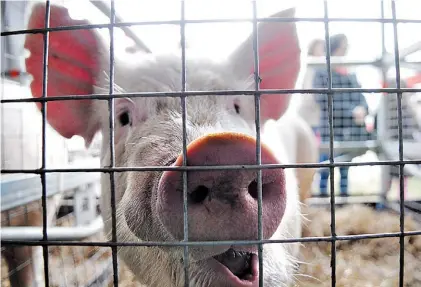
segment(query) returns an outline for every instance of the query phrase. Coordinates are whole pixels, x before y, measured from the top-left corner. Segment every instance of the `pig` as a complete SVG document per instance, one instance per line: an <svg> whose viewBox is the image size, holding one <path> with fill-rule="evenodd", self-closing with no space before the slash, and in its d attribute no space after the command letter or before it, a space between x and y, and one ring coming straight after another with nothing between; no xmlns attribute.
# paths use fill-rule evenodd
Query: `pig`
<svg viewBox="0 0 421 287"><path fill-rule="evenodd" d="M189 171L187 175L188 199L188 241L257 240L257 175L255 170ZM187 162L188 166L248 164L256 164L256 140L254 95L228 96L223 94L186 97ZM183 193L182 172L173 170L169 171L127 172L114 172L115 186L117 237L118 242L183 241ZM116 167L167 166L180 166L183 162L183 143L181 101L180 97L125 97L115 99L115 129L114 133L115 163ZM49 38L49 64L47 96L83 95L109 92L109 46L93 29L51 32ZM259 286L258 247L251 245L189 246L189 286ZM299 238L301 233L300 208L297 179L292 169L274 168L262 170L262 230L264 239L278 239ZM266 22L258 26L259 34L258 52L260 56L259 72L262 89L294 88L300 65L300 51L295 22ZM253 39L251 34L223 63L216 63L209 59L186 59L186 87L188 91L254 90ZM181 92L181 58L175 55L140 54L133 54L130 62L115 58L115 93L148 92ZM69 101L52 101L47 104L47 120L63 137L70 138L76 135L83 137L88 147L97 132L102 132L101 167L110 167L109 118L107 101L73 99ZM163 246L131 247L118 247L118 254L143 286L184 286L183 248ZM298 243L264 244L263 251L263 278L265 286L287 286L293 283L299 249ZM41 34L31 34L26 37L25 46L31 55L26 60L27 71L34 77L30 87L34 97L42 96L42 74L43 38ZM261 98L261 122L280 119L288 107L289 95L263 94ZM261 156L263 164L294 164L295 157L290 157L282 139L275 145L262 141ZM105 231L111 240L112 227L111 188L110 175L104 172L101 179L101 211ZM51 5L50 27L89 24L86 20L72 20L64 7ZM45 5L35 5L29 21L29 28L44 28ZM295 17L294 7L273 15L275 17Z"/></svg>
<svg viewBox="0 0 421 287"><path fill-rule="evenodd" d="M290 108L279 120L268 120L265 125L265 132L263 135L265 141L273 146L273 150L276 150L276 147L283 145L291 162L299 164L318 163L319 152L318 141L310 126L304 118L300 114ZM299 190L299 196L300 202L305 203L307 199L311 197L311 189L316 169L317 168L298 168L293 170L296 174Z"/></svg>

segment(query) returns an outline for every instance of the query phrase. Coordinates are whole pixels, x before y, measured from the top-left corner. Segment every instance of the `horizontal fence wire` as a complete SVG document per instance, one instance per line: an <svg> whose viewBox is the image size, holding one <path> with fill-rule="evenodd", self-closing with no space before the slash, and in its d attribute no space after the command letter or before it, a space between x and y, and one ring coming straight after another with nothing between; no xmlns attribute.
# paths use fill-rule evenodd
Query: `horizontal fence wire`
<svg viewBox="0 0 421 287"><path fill-rule="evenodd" d="M415 231L393 232L369 234L347 235L338 235L334 238L330 236L304 237L300 238L256 240L240 240L218 241L199 241L179 242L159 241L137 242L122 242L100 241L96 242L66 241L58 241L54 240L46 241L38 241L30 240L26 241L12 240L1 240L1 244L20 246L24 245L33 246L58 246L62 245L67 246L88 246L109 247L113 246L124 247L129 247L133 246L140 247L154 247L159 246L172 247L195 246L243 245L274 244L290 244L295 243L318 242L347 241L370 239L393 238L398 238L403 235L406 236L421 236L421 230Z"/></svg>
<svg viewBox="0 0 421 287"><path fill-rule="evenodd" d="M272 164L250 165L225 165L211 166L213 165L205 166L153 166L131 167L121 167L87 168L58 168L46 169L43 171L39 169L5 169L1 170L1 173L6 174L23 173L28 174L39 174L44 172L49 173L63 173L100 172L102 173L136 171L140 172L149 171L206 171L239 170L252 170L277 169L300 168L319 168L365 166L385 166L413 164L416 165L421 164L421 159L419 160L405 160L377 161L355 162L316 163L301 164Z"/></svg>
<svg viewBox="0 0 421 287"><path fill-rule="evenodd" d="M1 36L8 36L26 34L34 34L58 31L79 30L104 29L109 29L111 26L116 27L145 26L156 25L181 25L182 23L186 24L217 23L249 23L254 21L253 18L245 18L241 19L216 19L190 20L186 19L182 21L180 20L156 21L146 21L124 22L113 23L112 25L107 23L101 24L96 24L78 25L54 27L22 30L9 31L1 32ZM419 24L421 23L421 19L402 19L384 18L386 19L378 18L328 18L327 22L360 22L365 23L369 22L376 23L396 23ZM261 17L256 18L257 22L318 22L323 23L327 20L323 17L318 18L307 17L287 18L275 17L271 18Z"/></svg>
<svg viewBox="0 0 421 287"><path fill-rule="evenodd" d="M115 22L115 12L114 1L111 0L111 14L110 23L54 27L49 27L50 2L47 0L45 20L45 28L24 30L6 31L1 32L1 37L26 34L44 34L44 76L42 97L26 99L2 99L1 104L16 103L42 103L42 165L40 169L2 169L1 174L22 173L41 174L43 213L43 240L39 241L2 240L1 245L20 246L43 246L45 283L48 287L48 246L87 246L110 247L112 251L114 287L118 285L117 247L131 246L148 247L162 246L175 247L184 247L183 260L185 286L189 286L189 262L188 251L190 246L257 245L259 261L259 285L263 287L263 244L284 244L314 242L331 242L331 284L336 287L336 241L344 241L383 238L400 238L399 286L404 286L404 236L421 236L421 231L404 231L404 192L403 169L406 164L421 164L421 160L404 160L403 153L401 94L421 92L421 89L401 88L400 81L399 51L397 23L421 23L421 19L396 19L395 0L392 1L392 18L329 18L327 0L324 0L324 17L318 18L257 18L256 0L252 1L253 17L238 19L211 19L207 20L185 19L185 3L181 1L181 20L157 21ZM188 241L188 212L187 195L188 171L239 170L257 170L258 202L258 240L202 241ZM233 95L255 96L256 154L256 165L201 166L187 166L187 107L186 102L190 96L224 96ZM277 240L263 239L262 218L262 170L281 168L330 168L330 178L331 236L282 239ZM324 92L328 98L328 108L330 136L329 141L329 163L273 164L261 164L260 113L260 97L265 94L319 94ZM118 242L116 227L116 207L114 173L132 171L144 172L149 171L172 171L183 171L183 195L184 239L180 242L157 241L141 242ZM179 97L181 101L183 129L183 165L177 167L165 166L115 167L114 124L114 99L127 97ZM243 22L253 24L253 49L255 90L186 91L186 68L185 25L207 23L240 23ZM328 89L260 89L258 42L258 23L264 22L323 22L325 27L326 55L326 62L328 73ZM106 242L52 241L47 239L46 206L46 188L45 179L46 173L66 173L69 172L98 172L110 174L112 219L112 239ZM157 25L169 25L167 24L180 25L181 47L181 77L182 87L180 92L170 92L114 93L114 28L134 26ZM352 162L334 162L333 112L333 94L345 92L380 93L397 94L399 161ZM335 167L370 166L390 166L399 165L400 195L400 231L391 233L364 234L340 236L336 234L335 216L334 171ZM84 100L82 99L105 100L109 103L110 166L103 168L59 168L51 169L46 167L46 103L55 101ZM394 32L394 52L397 88L336 88L332 86L329 22L393 23ZM110 90L108 94L73 95L63 96L47 96L48 34L52 32L83 30L88 29L109 29L110 35Z"/></svg>
<svg viewBox="0 0 421 287"><path fill-rule="evenodd" d="M73 95L63 96L51 96L45 99L41 98L15 99L7 99L1 100L1 103L36 102L64 101L75 100L83 100L87 99L100 100L108 100L111 98L122 98L131 97L135 98L140 97L179 97L183 96L187 97L196 96L236 96L234 95L254 96L257 91L246 90L223 90L219 91L197 91L175 92L152 92L130 93L122 93L110 95L106 94ZM330 93L328 92L337 93L357 92L366 93L395 93L399 92L404 93L416 93L421 92L421 88L403 88L399 89L395 88L334 88L330 89L272 89L268 90L264 89L258 89L259 94L311 94Z"/></svg>

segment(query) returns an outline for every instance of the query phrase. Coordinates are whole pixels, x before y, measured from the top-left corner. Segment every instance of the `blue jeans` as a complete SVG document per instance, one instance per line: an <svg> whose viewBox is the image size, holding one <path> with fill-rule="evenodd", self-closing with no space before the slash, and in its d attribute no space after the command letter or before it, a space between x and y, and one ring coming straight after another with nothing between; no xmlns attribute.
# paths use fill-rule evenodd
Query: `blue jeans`
<svg viewBox="0 0 421 287"><path fill-rule="evenodd" d="M343 195L347 195L348 191L348 175L349 167L340 167L340 194ZM320 185L319 183L320 191L321 195L327 195L327 191L329 174L329 169L327 168L325 169L321 169L320 172ZM320 154L320 163L329 159L329 155L327 154L322 154L324 153Z"/></svg>

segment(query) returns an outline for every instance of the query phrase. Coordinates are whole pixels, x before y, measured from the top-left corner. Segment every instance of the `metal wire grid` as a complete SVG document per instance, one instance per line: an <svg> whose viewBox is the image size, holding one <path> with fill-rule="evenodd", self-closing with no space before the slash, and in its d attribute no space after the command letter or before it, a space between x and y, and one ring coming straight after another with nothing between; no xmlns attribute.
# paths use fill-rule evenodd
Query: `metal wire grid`
<svg viewBox="0 0 421 287"><path fill-rule="evenodd" d="M108 248L98 248L95 246L75 247L55 246L49 250L50 262L55 269L49 270L50 286L87 286L92 279L99 276L104 271L104 266L108 264L108 259L113 255ZM69 213L56 220L56 226L71 226L75 224L76 219L74 213ZM103 235L103 231L91 237L84 240L100 240ZM54 274L54 271L59 272L59 274Z"/></svg>
<svg viewBox="0 0 421 287"><path fill-rule="evenodd" d="M398 91L397 95L398 115L398 130L399 152L399 160L403 160L403 153L402 120L402 92ZM404 231L404 218L405 214L404 201L404 166L399 164L400 197L400 232ZM399 50L397 24L393 22L394 38L394 48L396 75L396 84L399 91L401 83L400 76L400 71ZM399 272L399 285L403 287L404 281L404 237L402 234L400 237L400 249ZM392 12L393 18L396 18L396 5L395 1L392 1Z"/></svg>
<svg viewBox="0 0 421 287"><path fill-rule="evenodd" d="M332 243L331 254L331 277L332 286L336 286L336 241L394 237L400 237L399 286L403 286L404 278L403 268L404 264L404 237L410 235L421 235L421 231L404 232L403 170L404 164L420 164L421 160L403 161L403 152L401 99L403 92L421 92L421 89L401 89L400 84L399 53L397 23L421 23L421 20L397 19L395 0L392 0L392 19L367 18L363 19L347 18L328 18L328 0L324 0L324 18L256 18L256 0L252 0L253 19L191 20L184 20L185 1L181 0L181 21L137 22L115 23L115 13L114 0L111 0L111 11L110 24L69 26L49 28L50 8L50 1L46 0L45 29L36 29L2 32L1 37L5 36L32 33L40 33L44 34L43 81L43 91L42 98L1 100L2 104L16 102L42 102L41 110L43 123L42 130L42 164L40 169L30 169L22 170L14 169L2 170L2 173L31 173L40 174L42 185L43 227L43 239L39 241L8 241L2 240L2 244L38 246L43 246L45 283L49 287L49 281L48 246L102 246L111 248L113 257L113 276L114 286L118 286L117 257L117 246L184 246L184 254L185 285L189 287L188 264L188 246L240 244L259 246L259 269L260 273L259 284L263 287L263 275L262 252L263 244L278 243L311 242L327 241ZM257 170L258 176L258 217L259 239L251 241L188 242L187 193L187 170L232 170L234 169L250 169ZM257 136L256 141L256 165L240 166L227 166L187 167L186 151L186 97L208 95L253 95L255 99L255 120ZM329 126L331 134L329 144L329 164L267 165L261 164L260 127L260 94L290 94L292 93L326 93L328 97ZM165 170L176 170L183 171L184 224L184 240L180 242L145 242L139 243L117 242L115 211L115 194L114 173L126 171L163 171ZM278 240L262 240L262 190L261 177L262 169L281 168L313 168L328 167L330 172L331 237L313 237ZM183 130L183 167L136 167L123 168L114 166L114 98L125 97L181 97ZM255 87L254 91L240 91L186 92L185 25L189 23L244 22L253 22L253 45L254 49ZM291 22L303 21L312 22L323 22L325 26L325 37L327 48L326 59L329 77L329 87L325 89L316 89L300 90L294 89L272 90L264 90L259 88L260 79L259 74L259 56L257 50L258 36L257 23L270 21ZM114 27L153 24L176 24L180 25L182 65L182 91L169 93L129 93L114 95L114 42L113 35ZM336 92L354 92L354 91L370 93L397 93L398 113L399 161L368 162L364 163L335 163L333 153L333 122L332 95ZM49 241L47 236L46 207L46 196L45 175L49 172L105 172L110 174L112 215L112 223L113 229L111 242L75 242ZM337 236L335 229L335 205L333 167L344 166L360 166L362 165L400 165L400 232L343 236ZM88 99L107 100L109 109L110 145L110 167L93 169L48 169L45 164L46 144L45 134L46 124L47 101L68 100ZM333 89L331 81L331 62L329 32L329 22L369 22L392 23L394 27L394 50L396 72L397 88L391 89ZM83 96L75 96L47 97L46 92L48 77L47 71L48 61L48 36L50 32L68 30L91 29L108 28L110 32L110 90L108 94L99 94Z"/></svg>
<svg viewBox="0 0 421 287"><path fill-rule="evenodd" d="M416 119L417 113L415 110L418 107L411 107L411 101L416 94L407 94L403 93L402 98L402 110L403 116L402 121L403 129L403 133L402 138L406 141L412 142L416 140L416 136L414 136L414 133L421 131L421 126ZM388 115L386 125L386 129L388 132L386 136L388 140L397 140L399 136L398 131L398 119L397 114L392 114L398 107L396 95L388 94L384 95L386 103Z"/></svg>
<svg viewBox="0 0 421 287"><path fill-rule="evenodd" d="M98 248L95 246L87 246L74 248L73 246L65 246L57 245L49 249L49 262L55 269L49 271L49 278L50 286L87 286L92 279L92 274L99 275L104 271L104 267L108 265L108 258L112 255L108 248ZM37 214L41 214L41 201L36 201L29 204L20 206L14 209L2 212L2 226L12 226L11 222L18 220L26 225L30 224L30 216ZM13 281L22 286L26 283L21 281L20 273L26 268L32 268L41 261L35 262L31 259L19 261L13 266L7 265L6 261L2 262L2 268L6 267L2 273L1 278L1 285L8 286ZM69 209L69 205L65 204L55 212L54 226L74 226L76 222L75 214ZM97 234L84 240L102 240L103 232ZM13 256L14 250L8 250L10 256ZM29 246L22 246L18 248L32 248ZM2 246L2 252L7 248Z"/></svg>
<svg viewBox="0 0 421 287"><path fill-rule="evenodd" d="M41 210L41 206L40 202L32 202L34 203L27 204L11 210L3 211L1 221L1 226L6 226L11 225L11 222L17 218L22 217L26 225L29 221L29 212L38 212ZM5 284L5 281L9 281L13 276L17 276L19 272L34 262L30 259L23 262L19 262L14 266L10 267L9 265L7 272L2 272L1 279L1 285ZM2 255L6 248L6 247L2 245L1 249ZM28 246L23 246L23 248L31 248ZM2 267L4 266L2 261ZM18 276L16 280L19 280Z"/></svg>

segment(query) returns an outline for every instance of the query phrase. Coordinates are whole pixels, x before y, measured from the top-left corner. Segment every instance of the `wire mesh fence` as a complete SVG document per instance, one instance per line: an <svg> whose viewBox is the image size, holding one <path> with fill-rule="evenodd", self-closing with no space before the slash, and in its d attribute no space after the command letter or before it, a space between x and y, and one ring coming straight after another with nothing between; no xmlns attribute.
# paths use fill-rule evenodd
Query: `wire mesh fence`
<svg viewBox="0 0 421 287"><path fill-rule="evenodd" d="M111 252L106 248L98 248L94 246L77 247L61 246L55 246L48 249L50 263L49 278L49 286L100 286L109 281L110 261ZM13 248L8 248L8 246L2 246L2 260L1 264L2 268L1 282L2 286L29 286L30 284L41 285L43 281L39 273L41 270L39 264L43 261L36 257L39 247L23 246ZM2 227L9 226L34 226L33 221L40 218L42 208L40 200L2 213ZM53 221L49 227L70 227L77 226L75 216L71 206L63 204L55 214ZM84 240L98 241L103 239L103 234L100 232Z"/></svg>
<svg viewBox="0 0 421 287"><path fill-rule="evenodd" d="M341 255L338 260L338 253L347 242L395 239L399 253L399 266L398 286L405 286L405 263L415 262L421 230L415 223L407 223L405 215L405 165L421 165L420 154L407 158L405 154L406 141L411 141L406 134L417 127L413 116L409 124L405 120L410 113L404 110L411 107L404 98L405 93L420 93L421 89L404 87L401 83L399 46L397 24L402 23L421 24L421 20L399 19L396 15L396 1L390 1L392 17L375 19L329 18L329 2L324 1L324 18L257 18L258 2L251 1L252 19L194 20L185 20L185 1L180 1L180 20L153 22L116 22L115 3L110 0L110 23L54 27L50 26L51 6L50 0L45 2L44 28L15 31L2 31L2 37L29 33L43 35L42 58L42 83L40 96L27 99L2 99L2 105L31 102L39 104L42 118L41 168L2 168L2 174L30 173L40 175L42 190L41 204L42 210L42 240L2 240L2 246L42 246L45 286L87 286L87 282L79 283L85 276L79 274L93 275L87 268L91 263L84 264L87 257L97 264L102 257L112 258L112 286L120 286L118 251L130 246L143 247L182 247L182 285L189 286L192 274L189 270L191 262L190 249L200 246L257 246L259 287L271 280L264 277L264 245L275 244L307 243L324 244L324 248L329 249L330 271L328 275L331 286L337 286L342 282L338 275L338 267L343 268L343 260L353 260ZM189 201L188 180L193 171L203 171L240 170L256 170L257 196L257 240L189 241ZM189 112L187 103L191 97L221 96L222 95L254 96L254 120L256 136L255 164L222 166L189 166L188 149ZM247 90L189 91L186 58L185 28L187 24L230 22L246 21L252 23L253 63L253 89ZM331 228L317 234L311 233L305 237L273 240L265 238L263 222L264 212L262 208L263 170L299 168L324 168L328 170L330 192L328 222ZM182 171L183 227L182 238L179 242L154 240L129 242L118 236L117 207L116 178L121 178L123 173L138 172L161 172L166 171ZM316 89L260 89L261 82L258 47L260 42L258 24L271 21L290 22L302 21L323 23L325 29L326 61L326 78L322 77L325 82ZM116 146L116 99L131 98L153 98L164 97L179 98L182 126L182 161L179 166L122 166ZM152 24L175 24L180 26L181 59L179 91L161 92L126 92L116 91L115 49L114 28ZM328 151L323 159L324 163L284 164L262 164L261 125L261 96L271 94L298 94L315 94L326 116L323 120L326 137L322 137ZM48 193L46 179L49 173L103 173L102 179L110 189L111 217L107 223L111 228L108 242L92 238L88 241L72 241L50 240L48 236L47 203ZM332 67L330 23L335 21L376 22L393 24L394 37L394 54L396 78L395 85L384 88L363 89L337 85ZM106 101L108 113L107 125L109 142L103 143L110 151L105 154L107 165L100 168L50 168L47 163L47 150L51 147L46 135L49 103L82 100ZM109 66L103 67L108 75L108 88L101 94L50 96L46 93L49 82L48 63L50 56L49 35L61 31L70 31L77 33L84 29L93 29L104 28L109 30L110 41L107 48L109 52ZM355 233L351 230L342 230L344 218L356 210L337 210L334 172L337 167L344 169L355 166L374 166L397 167L392 176L399 177L399 221L395 223L395 230L386 233L383 229L368 229L360 233ZM336 97L348 97L348 105L353 95L386 93L387 114L391 115L388 120L376 119L387 125L380 128L389 132L385 135L380 132L370 133L360 127L351 128L352 117L338 120L340 112L349 109L336 101ZM366 140L394 140L398 142L397 158L371 162L337 162L334 158L342 154L336 146L336 142L368 141ZM70 279L55 270L66 268L66 260L71 257L75 266L82 262L82 268L74 271ZM411 282L421 282L418 275L412 275ZM73 219L67 214L60 219L68 222ZM81 254L63 255L78 249ZM409 272L420 274L421 270L411 269ZM408 248L416 249L414 253L408 252ZM5 277L10 277L14 275L9 273ZM380 1L383 8L386 3Z"/></svg>

